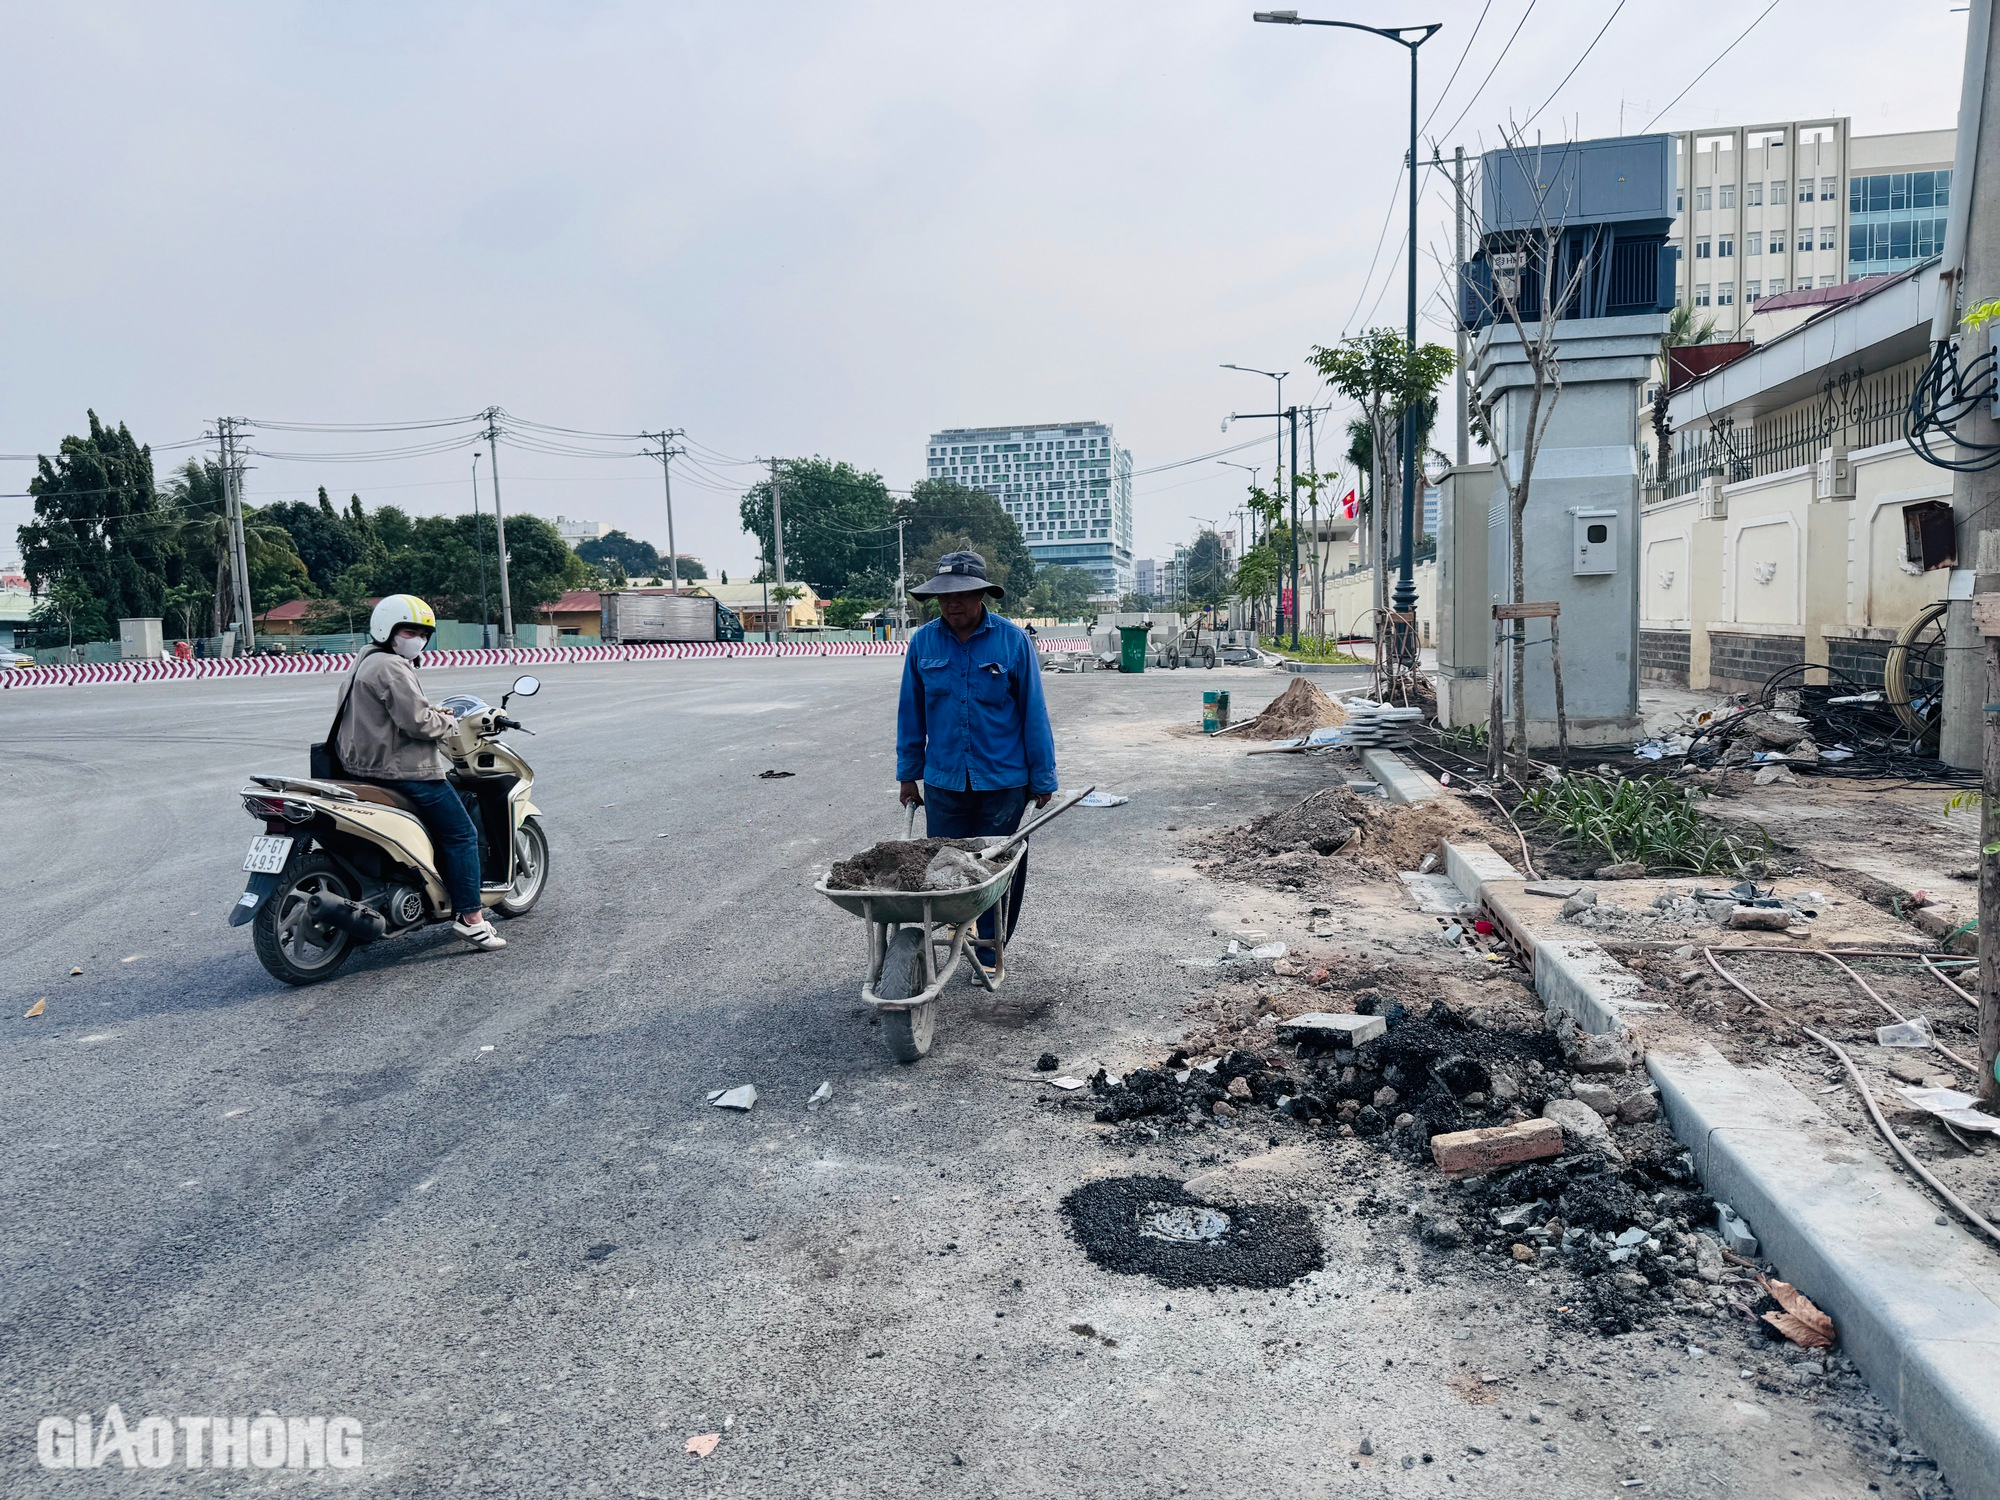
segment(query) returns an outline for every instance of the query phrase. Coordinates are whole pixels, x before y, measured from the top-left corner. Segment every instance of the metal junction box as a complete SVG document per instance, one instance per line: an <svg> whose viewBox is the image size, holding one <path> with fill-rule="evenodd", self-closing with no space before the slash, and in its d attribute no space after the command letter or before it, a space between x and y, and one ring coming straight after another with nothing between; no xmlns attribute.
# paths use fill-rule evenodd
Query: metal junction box
<svg viewBox="0 0 2000 1500"><path fill-rule="evenodd" d="M1572 573L1577 576L1609 575L1618 572L1617 552L1619 512L1607 509L1572 509Z"/></svg>

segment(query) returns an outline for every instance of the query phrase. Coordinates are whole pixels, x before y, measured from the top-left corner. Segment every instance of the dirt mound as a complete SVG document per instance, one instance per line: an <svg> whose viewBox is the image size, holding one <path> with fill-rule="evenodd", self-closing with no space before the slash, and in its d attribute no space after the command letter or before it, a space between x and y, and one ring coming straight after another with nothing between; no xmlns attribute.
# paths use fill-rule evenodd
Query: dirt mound
<svg viewBox="0 0 2000 1500"><path fill-rule="evenodd" d="M1495 833L1475 808L1453 796L1407 805L1391 804L1379 798L1360 796L1343 787L1329 787L1288 808L1195 842L1191 852L1215 863L1203 865L1210 874L1294 889L1351 877L1356 866L1381 878L1392 878L1397 871L1413 870L1447 838L1466 837L1491 841Z"/></svg>
<svg viewBox="0 0 2000 1500"><path fill-rule="evenodd" d="M932 858L940 849L953 848L977 851L982 841L963 839L887 840L833 865L827 883L830 889L851 890L889 890L914 892L923 890L925 872Z"/></svg>
<svg viewBox="0 0 2000 1500"><path fill-rule="evenodd" d="M1297 676L1259 716L1238 732L1240 738L1276 740L1301 738L1317 729L1344 724L1345 714L1341 707L1304 676Z"/></svg>

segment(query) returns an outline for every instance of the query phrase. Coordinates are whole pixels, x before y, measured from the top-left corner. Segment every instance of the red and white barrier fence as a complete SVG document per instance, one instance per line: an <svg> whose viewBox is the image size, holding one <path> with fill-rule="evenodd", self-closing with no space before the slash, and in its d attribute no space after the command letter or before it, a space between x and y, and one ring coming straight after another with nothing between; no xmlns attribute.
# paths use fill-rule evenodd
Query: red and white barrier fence
<svg viewBox="0 0 2000 1500"><path fill-rule="evenodd" d="M445 650L427 653L421 662L425 669L547 666L707 658L902 655L905 643L876 641L788 641L784 642L647 643L571 648L552 647ZM175 658L0 669L0 689L107 684L134 684L160 681L298 674L345 674L354 663L352 654L296 654L185 660ZM1042 651L1088 651L1087 641L1038 641Z"/></svg>

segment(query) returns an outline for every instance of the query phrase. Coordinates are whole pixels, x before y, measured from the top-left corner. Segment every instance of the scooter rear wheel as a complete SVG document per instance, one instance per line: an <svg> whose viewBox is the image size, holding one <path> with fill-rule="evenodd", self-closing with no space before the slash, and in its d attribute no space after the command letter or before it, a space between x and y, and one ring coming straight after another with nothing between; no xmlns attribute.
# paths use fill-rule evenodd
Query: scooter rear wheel
<svg viewBox="0 0 2000 1500"><path fill-rule="evenodd" d="M338 929L317 929L308 917L307 904L313 894L325 894L351 900L356 894L347 878L329 856L317 851L291 857L280 878L280 887L261 907L252 923L253 946L261 963L273 977L291 985L307 985L332 978L352 955L354 945L348 934Z"/></svg>

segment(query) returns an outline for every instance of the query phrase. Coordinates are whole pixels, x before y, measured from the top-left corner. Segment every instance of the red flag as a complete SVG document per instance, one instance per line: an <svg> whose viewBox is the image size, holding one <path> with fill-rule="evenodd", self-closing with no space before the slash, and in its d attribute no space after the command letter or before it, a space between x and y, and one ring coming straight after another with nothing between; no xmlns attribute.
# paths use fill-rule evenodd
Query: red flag
<svg viewBox="0 0 2000 1500"><path fill-rule="evenodd" d="M1351 489L1340 501L1342 519L1356 519L1358 511L1358 502L1356 490Z"/></svg>

